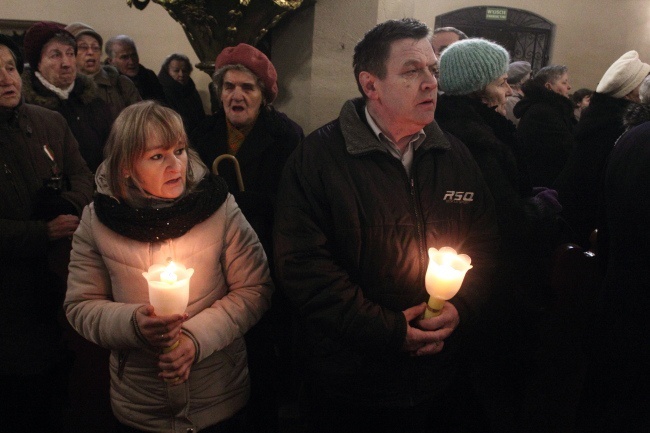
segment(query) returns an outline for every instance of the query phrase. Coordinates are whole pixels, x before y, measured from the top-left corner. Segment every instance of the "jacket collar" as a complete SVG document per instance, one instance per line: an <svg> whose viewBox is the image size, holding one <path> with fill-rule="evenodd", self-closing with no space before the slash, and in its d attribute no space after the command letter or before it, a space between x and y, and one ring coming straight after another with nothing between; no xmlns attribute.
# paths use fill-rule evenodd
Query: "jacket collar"
<svg viewBox="0 0 650 433"><path fill-rule="evenodd" d="M96 85L103 87L112 87L112 82L116 81L119 76L119 73L115 67L108 65L103 65L100 69L92 78Z"/></svg>
<svg viewBox="0 0 650 433"><path fill-rule="evenodd" d="M379 141L375 134L367 124L364 113L365 103L362 98L357 98L352 100L348 100L341 109L339 119L347 150L352 155L359 155L374 151L388 152L385 148ZM426 137L420 146L421 150L438 149L450 149L450 144L435 121L423 128Z"/></svg>
<svg viewBox="0 0 650 433"><path fill-rule="evenodd" d="M43 86L30 68L26 67L22 75L23 89L23 94L26 102L41 106L55 111L61 106L62 102L60 98L53 92ZM84 106L98 97L97 88L92 78L79 73L77 73L74 87L71 93L69 99L78 99Z"/></svg>

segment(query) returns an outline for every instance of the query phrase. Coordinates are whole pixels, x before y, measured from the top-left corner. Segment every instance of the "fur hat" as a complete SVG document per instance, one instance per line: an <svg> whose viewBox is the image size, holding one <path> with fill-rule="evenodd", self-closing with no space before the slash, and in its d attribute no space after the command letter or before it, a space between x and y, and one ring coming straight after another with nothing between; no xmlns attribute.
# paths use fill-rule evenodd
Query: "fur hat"
<svg viewBox="0 0 650 433"><path fill-rule="evenodd" d="M0 34L0 45L6 46L13 54L16 60L16 68L21 75L23 70L24 65L24 61L20 50L18 46L13 40L10 36L4 34Z"/></svg>
<svg viewBox="0 0 650 433"><path fill-rule="evenodd" d="M215 71L227 65L241 64L253 72L264 84L266 88L266 92L265 96L268 103L270 103L276 98L278 91L276 70L266 55L254 47L245 43L241 43L234 47L228 47L223 49L216 59L215 64Z"/></svg>
<svg viewBox="0 0 650 433"><path fill-rule="evenodd" d="M507 72L508 76L507 80L508 84L517 84L524 78L529 75L532 71L531 64L526 61L516 61L509 64Z"/></svg>
<svg viewBox="0 0 650 433"><path fill-rule="evenodd" d="M440 76L439 80L441 89L446 93L452 95L466 95L483 89L494 80L507 73L510 58L508 52L500 45L481 38L471 38L456 42L445 49L441 55L439 68Z"/></svg>
<svg viewBox="0 0 650 433"><path fill-rule="evenodd" d="M624 54L609 67L598 84L596 91L616 98L622 98L638 87L650 72L650 65L640 61L638 52L633 50Z"/></svg>
<svg viewBox="0 0 650 433"><path fill-rule="evenodd" d="M93 37L99 42L100 48L103 46L103 40L101 36L91 27L83 23L79 22L69 24L64 28L73 35L76 39L85 34Z"/></svg>
<svg viewBox="0 0 650 433"><path fill-rule="evenodd" d="M26 58L32 70L36 71L41 58L42 49L50 39L59 33L67 34L74 40L74 36L69 32L65 28L62 24L52 22L42 21L36 23L29 28L25 35L23 45Z"/></svg>

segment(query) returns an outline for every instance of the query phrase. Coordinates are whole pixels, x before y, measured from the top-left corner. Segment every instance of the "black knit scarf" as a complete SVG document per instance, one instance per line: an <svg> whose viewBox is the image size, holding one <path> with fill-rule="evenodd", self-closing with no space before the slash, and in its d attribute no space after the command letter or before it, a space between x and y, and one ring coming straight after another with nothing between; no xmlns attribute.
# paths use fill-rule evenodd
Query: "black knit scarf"
<svg viewBox="0 0 650 433"><path fill-rule="evenodd" d="M132 239L143 242L158 242L179 237L188 232L191 228L210 217L223 203L227 197L228 189L227 184L220 177L209 175L202 179L195 189L172 205L168 207L154 208L134 208L107 195L96 193L94 200L95 211L100 221L113 231Z"/></svg>

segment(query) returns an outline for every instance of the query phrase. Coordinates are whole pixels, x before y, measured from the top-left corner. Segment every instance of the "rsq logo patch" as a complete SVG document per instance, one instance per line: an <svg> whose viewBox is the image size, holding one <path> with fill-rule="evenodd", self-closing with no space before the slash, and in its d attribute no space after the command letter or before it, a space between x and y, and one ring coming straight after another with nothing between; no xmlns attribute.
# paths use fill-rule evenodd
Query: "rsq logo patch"
<svg viewBox="0 0 650 433"><path fill-rule="evenodd" d="M447 191L443 197L443 201L448 203L467 204L473 202L474 192L454 191Z"/></svg>

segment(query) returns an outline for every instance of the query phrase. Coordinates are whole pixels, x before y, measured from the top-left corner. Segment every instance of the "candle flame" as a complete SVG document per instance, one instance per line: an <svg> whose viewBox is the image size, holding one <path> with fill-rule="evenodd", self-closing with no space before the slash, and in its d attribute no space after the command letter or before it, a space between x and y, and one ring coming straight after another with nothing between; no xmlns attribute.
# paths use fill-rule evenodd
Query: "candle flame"
<svg viewBox="0 0 650 433"><path fill-rule="evenodd" d="M165 268L161 273L160 276L161 282L166 282L164 283L172 284L176 282L178 278L175 272L176 268L176 266L173 261L169 261L168 265Z"/></svg>

